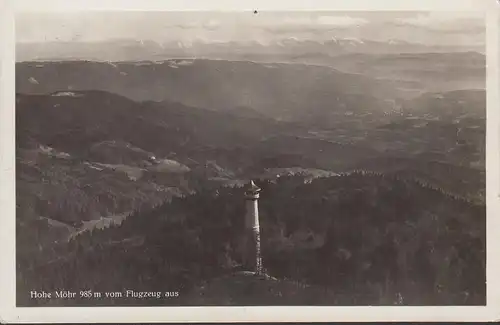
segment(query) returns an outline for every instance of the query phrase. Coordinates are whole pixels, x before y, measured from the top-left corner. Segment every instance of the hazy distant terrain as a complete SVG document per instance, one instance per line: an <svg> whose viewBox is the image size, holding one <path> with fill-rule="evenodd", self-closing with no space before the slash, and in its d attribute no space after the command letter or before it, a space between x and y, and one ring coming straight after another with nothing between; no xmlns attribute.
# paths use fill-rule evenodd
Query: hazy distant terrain
<svg viewBox="0 0 500 325"><path fill-rule="evenodd" d="M18 304L44 304L29 299L28 292L33 289L120 290L125 286L139 290L178 290L183 294L177 301L103 301L99 304L258 305L319 305L436 304L480 305L485 303L485 142L486 122L485 57L480 45L425 44L392 39L384 41L352 37L331 37L325 41L287 37L269 42L164 42L141 40L22 42L17 43L16 86L17 265ZM238 248L244 213L241 185L253 178L262 189L261 212L264 264L270 277L260 282L241 273L233 273L241 264ZM47 305L96 303L81 301L47 301ZM248 284L251 295L242 294Z"/></svg>

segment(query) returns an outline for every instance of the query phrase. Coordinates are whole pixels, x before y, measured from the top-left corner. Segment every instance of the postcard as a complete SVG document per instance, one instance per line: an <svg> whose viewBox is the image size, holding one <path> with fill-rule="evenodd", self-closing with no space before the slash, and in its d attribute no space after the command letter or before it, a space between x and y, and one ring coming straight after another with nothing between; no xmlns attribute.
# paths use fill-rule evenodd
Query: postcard
<svg viewBox="0 0 500 325"><path fill-rule="evenodd" d="M499 244L500 175L499 90L499 4L495 1L422 1L411 4L392 1L377 5L369 1L262 2L258 3L186 1L100 2L14 1L5 3L2 20L1 111L2 288L0 320L7 322L87 322L364 321L455 321L500 319Z"/></svg>

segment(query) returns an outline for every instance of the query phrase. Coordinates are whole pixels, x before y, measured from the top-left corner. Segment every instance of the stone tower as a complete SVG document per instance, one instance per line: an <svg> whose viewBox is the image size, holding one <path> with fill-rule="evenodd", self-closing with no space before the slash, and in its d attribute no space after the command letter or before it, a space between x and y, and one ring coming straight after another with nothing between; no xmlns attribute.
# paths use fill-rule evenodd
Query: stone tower
<svg viewBox="0 0 500 325"><path fill-rule="evenodd" d="M245 222L244 246L245 246L243 255L244 266L258 274L262 273L262 263L260 247L260 232L259 217L258 204L259 194L261 190L252 180L245 188L246 211Z"/></svg>

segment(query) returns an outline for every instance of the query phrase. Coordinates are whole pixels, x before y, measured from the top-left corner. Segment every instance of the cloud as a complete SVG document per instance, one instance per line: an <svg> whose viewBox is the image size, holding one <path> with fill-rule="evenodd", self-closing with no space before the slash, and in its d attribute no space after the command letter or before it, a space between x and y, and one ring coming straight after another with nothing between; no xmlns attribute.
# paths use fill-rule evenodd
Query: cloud
<svg viewBox="0 0 500 325"><path fill-rule="evenodd" d="M203 24L203 28L207 29L212 30L218 29L221 25L222 24L218 21L213 19L210 19L210 20L206 22Z"/></svg>
<svg viewBox="0 0 500 325"><path fill-rule="evenodd" d="M218 29L221 25L221 24L218 20L210 19L211 20L201 21L192 21L188 22L169 25L165 25L164 28L176 28L188 30L193 29L201 29L214 30Z"/></svg>
<svg viewBox="0 0 500 325"><path fill-rule="evenodd" d="M301 26L313 28L321 28L325 26L332 27L352 27L364 25L370 23L366 19L347 16L320 16L318 17L288 17L284 18L280 24L284 26L290 25L295 26Z"/></svg>
<svg viewBox="0 0 500 325"><path fill-rule="evenodd" d="M342 27L351 27L364 25L369 23L368 20L362 18L358 18L346 16L321 16L317 18L317 22L322 25L326 25Z"/></svg>
<svg viewBox="0 0 500 325"><path fill-rule="evenodd" d="M313 21L311 17L285 17L280 23L280 24L291 25L308 25L313 23ZM272 25L276 24L275 22L269 21L264 24L268 25L270 24Z"/></svg>
<svg viewBox="0 0 500 325"><path fill-rule="evenodd" d="M355 28L369 24L368 20L362 18L358 18L347 16L321 16L317 17L306 17L286 18L279 24L269 24L261 27L265 30L269 32L283 34L301 32L311 33L318 32L327 32L340 29Z"/></svg>
<svg viewBox="0 0 500 325"><path fill-rule="evenodd" d="M401 26L406 26L426 29L435 31L450 32L467 32L476 33L485 31L485 18L482 13L470 12L431 12L433 13L421 14L414 17L398 18L393 21L394 24Z"/></svg>
<svg viewBox="0 0 500 325"><path fill-rule="evenodd" d="M179 24L171 25L164 26L164 28L171 28L188 29L192 29L199 28L200 26L200 24L192 22L187 22L189 23L183 23Z"/></svg>
<svg viewBox="0 0 500 325"><path fill-rule="evenodd" d="M79 14L36 14L16 16L16 38L18 42L72 41L89 42L128 38L140 40L150 40L161 43L180 41L185 46L189 46L189 42L202 38L212 42L221 41L256 41L270 43L287 37L297 37L303 40L322 40L329 39L333 36L366 39L383 39L392 38L425 43L431 42L440 44L444 42L464 44L484 42L485 26L484 19L481 14L440 12L425 13L421 12L391 13L386 12L375 15L359 12L294 12L262 13L255 15L248 13L192 12L154 12L98 13L91 12Z"/></svg>

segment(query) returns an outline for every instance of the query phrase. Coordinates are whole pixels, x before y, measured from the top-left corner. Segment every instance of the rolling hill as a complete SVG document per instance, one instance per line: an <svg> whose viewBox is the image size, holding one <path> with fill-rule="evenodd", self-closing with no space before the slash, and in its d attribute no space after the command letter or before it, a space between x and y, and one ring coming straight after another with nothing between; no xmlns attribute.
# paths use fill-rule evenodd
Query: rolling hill
<svg viewBox="0 0 500 325"><path fill-rule="evenodd" d="M139 62L97 62L79 61L57 62L22 62L16 64L16 89L18 93L35 94L43 94L61 91L101 90L124 96L137 101L149 100L179 102L189 106L206 108L219 111L232 111L238 107L247 107L267 116L279 119L297 121L313 111L333 110L346 111L358 111L369 102L374 112L382 111L385 106L385 99L399 97L401 93L393 91L394 82L377 80L358 74L349 74L330 68L300 64L265 64L241 61L203 60L182 60L178 59L158 62L143 61Z"/></svg>
<svg viewBox="0 0 500 325"><path fill-rule="evenodd" d="M123 79L130 83L138 69L128 69L123 67L135 61L144 61L140 64L146 65L147 61L161 63L169 69L153 65L158 72L171 74L191 72L188 66L193 64L193 58L219 66L217 73L196 62L194 68L201 76L209 73L211 77L230 79L234 68L236 73L245 72L244 78L262 78L267 76L270 72L260 71L262 67L273 68L276 77L287 77L279 69L295 70L297 66L311 65L320 66L325 72L332 68L344 73L361 75L377 79L377 83L385 83L398 90L399 94L390 93L390 97L405 95L413 96L430 91L441 92L468 89L485 89L486 59L482 47L429 46L424 44L393 40L386 42L380 42L362 39L335 37L330 40L320 42L287 38L267 45L256 42L239 42L213 43L195 42L187 47L174 43L161 44L150 41L116 40L105 42L57 42L45 44L36 44L22 43L17 44L17 59L21 66L31 65L26 61L32 61L37 68L47 70L48 61L79 60L87 60L113 63L118 69L111 75L121 76L115 82ZM359 83L362 79L337 72L335 76L325 76L331 84L337 78L342 77ZM254 91L262 98L264 93L252 80L250 84L240 84L249 88L250 96ZM40 74L32 69L23 69L23 73L31 71L35 81ZM244 69L245 65L257 70L249 75ZM118 88L97 88L123 94ZM247 102L249 106L254 106L245 97L238 102ZM133 99L144 99L141 94L134 94ZM200 106L198 102L185 102L193 106ZM233 91L239 92L242 88L234 86ZM175 98L183 103L187 98L182 94L183 99ZM86 84L75 84L76 89ZM309 79L306 72L302 78ZM176 87L166 82L167 87ZM281 87L273 83L273 88ZM23 76L22 84L27 83ZM293 83L284 87L293 87ZM197 80L191 80L194 85ZM306 82L303 87L308 87Z"/></svg>
<svg viewBox="0 0 500 325"><path fill-rule="evenodd" d="M486 55L474 51L454 52L441 52L429 51L421 53L416 52L400 53L386 53L372 54L364 52L346 54L337 56L333 56L326 54L305 54L296 58L297 61L303 61L313 64L330 66L348 73L357 73L383 80L397 80L399 84L395 87L400 90L407 90L416 95L427 92L445 92L458 90L473 89L482 90L486 89Z"/></svg>
<svg viewBox="0 0 500 325"><path fill-rule="evenodd" d="M286 168L297 164L285 159L288 151L265 139L300 131L296 126L258 117L242 117L237 115L190 107L173 102L135 102L124 97L100 91L70 92L56 92L44 95L28 95L20 94L16 95L17 189L17 219L20 231L18 238L19 261L48 261L56 257L59 244L53 244L56 239L63 244L72 234L96 225L90 221L101 220L106 223L142 207L150 207L169 200L173 197L189 194L201 187L233 183L246 178L249 170L261 159L282 159ZM53 232L55 238L34 243L30 234L50 238ZM306 168L312 168L317 157L313 157L301 164ZM349 152L347 148L331 146L330 153ZM294 154L301 160L305 153L295 150ZM287 142L297 142L292 136ZM66 234L59 238L60 229ZM264 156L264 152L259 148L267 148Z"/></svg>
<svg viewBox="0 0 500 325"><path fill-rule="evenodd" d="M175 195L190 192L213 181L227 183L267 174L274 168L289 169L298 168L334 172L345 172L354 169L394 172L381 158L391 156L399 160L398 173L410 179L418 177L437 186L449 189L467 197L477 197L484 189L484 137L484 125L480 118L462 118L459 124L443 121L424 121L407 118L395 118L388 124L373 128L365 127L365 135L353 143L344 143L335 134L325 137L310 134L296 124L279 122L261 117L248 117L191 107L171 102L136 102L121 96L99 91L73 91L39 95L18 94L16 98L17 157L20 198L31 197L22 206L33 213L33 207L44 207L49 202L59 202L43 214L61 222L78 222L117 213L121 215L143 203L151 204ZM462 179L465 175L472 180L455 187L449 180ZM54 208L69 198L76 199L68 208ZM481 115L480 102L476 102L463 99ZM442 179L440 169L453 171L448 179ZM414 108L426 111L432 108L433 102L427 101L428 106ZM98 208L106 205L110 199L114 208ZM460 138L456 138L457 127L462 127ZM428 168L429 164L440 165L441 169ZM144 194L134 194L138 187ZM448 99L437 98L438 104Z"/></svg>

